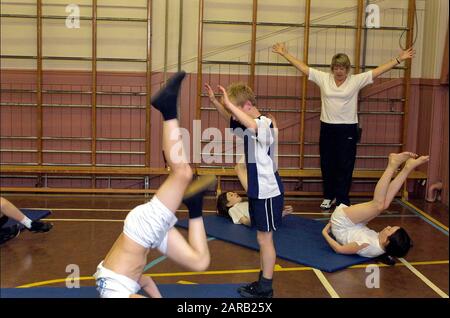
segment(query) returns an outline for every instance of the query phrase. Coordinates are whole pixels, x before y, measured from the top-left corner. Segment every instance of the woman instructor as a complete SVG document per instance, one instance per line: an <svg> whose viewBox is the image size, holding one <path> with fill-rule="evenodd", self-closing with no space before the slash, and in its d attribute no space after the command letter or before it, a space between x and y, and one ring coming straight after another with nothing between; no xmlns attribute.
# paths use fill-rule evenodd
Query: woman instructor
<svg viewBox="0 0 450 318"><path fill-rule="evenodd" d="M411 47L389 61L373 70L355 75L350 75L350 60L346 54L340 53L333 56L331 64L331 73L320 71L310 67L290 54L283 43L278 43L273 46L273 52L282 56L311 80L319 86L321 93L320 140L319 144L321 169L323 182L324 199L320 207L324 209L330 209L335 202L337 207L341 204L350 205L349 195L356 156L356 147L358 140L358 120L357 111L358 93L364 87L372 83L374 79L396 66L405 60L413 57L415 52Z"/></svg>

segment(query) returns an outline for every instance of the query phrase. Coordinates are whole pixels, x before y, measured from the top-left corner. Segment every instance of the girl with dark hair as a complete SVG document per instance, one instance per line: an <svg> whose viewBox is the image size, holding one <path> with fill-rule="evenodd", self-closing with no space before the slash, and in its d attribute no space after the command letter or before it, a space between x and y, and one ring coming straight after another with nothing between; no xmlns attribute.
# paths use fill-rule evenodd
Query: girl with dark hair
<svg viewBox="0 0 450 318"><path fill-rule="evenodd" d="M372 258L381 256L384 257L404 257L408 252L412 244L410 237L404 229L398 226L388 226L378 233L368 228L366 224L387 209L395 196L401 188L410 173L417 167L429 161L429 156L424 156L418 157L415 153L404 152L402 153L389 155L389 162L387 167L376 186L373 199L369 202L348 206L342 204L337 207L333 213L330 221L325 227L322 232L323 236L336 253L345 254L357 254L361 256ZM392 179L398 169L404 162L405 164L402 170ZM334 240L330 235L330 230L335 238Z"/></svg>
<svg viewBox="0 0 450 318"><path fill-rule="evenodd" d="M235 224L242 224L247 226L251 226L251 220L249 210L249 205L248 201L243 201L241 196L240 196L235 192L223 192L218 196L217 201L217 215L228 218ZM289 205L285 205L282 212L282 217L283 217L293 212L293 207Z"/></svg>
<svg viewBox="0 0 450 318"><path fill-rule="evenodd" d="M235 192L228 191L230 192L224 192L219 195L217 199L217 215L225 217L231 220L235 224L242 224L247 226L251 226L251 220L249 210L249 201L243 201L241 196ZM245 162L245 156L242 156L235 167L236 174L244 190L247 192L248 188L248 183L247 170ZM293 212L293 207L289 205L283 206L282 217L283 217ZM273 122L276 128L276 122L273 116L268 116Z"/></svg>

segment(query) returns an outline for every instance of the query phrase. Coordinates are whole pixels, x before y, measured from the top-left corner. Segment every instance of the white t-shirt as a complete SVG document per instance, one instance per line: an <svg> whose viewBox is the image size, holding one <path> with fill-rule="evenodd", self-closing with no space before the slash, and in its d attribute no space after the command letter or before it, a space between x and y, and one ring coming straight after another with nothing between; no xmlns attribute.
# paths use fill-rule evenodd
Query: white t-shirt
<svg viewBox="0 0 450 318"><path fill-rule="evenodd" d="M249 209L249 204L246 200L245 202L241 202L236 204L232 207L229 210L229 215L230 215L232 219L234 224L243 224L239 221L242 217L246 217L250 220Z"/></svg>
<svg viewBox="0 0 450 318"><path fill-rule="evenodd" d="M267 117L262 115L254 119L257 125L257 133L253 133L237 121L231 118L230 123L230 128L232 128L234 134L244 138L244 149L246 162L248 182L248 187L247 194L249 198L254 198L263 199L272 198L284 193L284 188L280 177L278 171L275 158L275 133L272 121Z"/></svg>
<svg viewBox="0 0 450 318"><path fill-rule="evenodd" d="M362 88L372 83L373 83L372 71L365 72L355 75L348 75L345 81L338 87L335 82L333 74L317 70L313 68L309 68L309 79L315 83L320 87L322 104L321 105L321 113L320 120L323 122L333 124L354 124L358 123L357 111L358 93Z"/></svg>
<svg viewBox="0 0 450 318"><path fill-rule="evenodd" d="M379 243L379 234L366 226L366 223L361 223L355 224L349 219L344 210L347 206L341 203L335 210L331 216L332 232L338 242L343 245L355 242L359 245L368 244L370 245L358 251L357 254L361 256L372 258L384 254L385 252L381 247Z"/></svg>
<svg viewBox="0 0 450 318"><path fill-rule="evenodd" d="M353 242L359 243L357 244L361 245L366 243L370 245L358 251L357 254L364 257L372 258L376 257L385 253L385 252L381 247L379 243L379 234L373 230L372 230L365 226L356 226L348 230L347 237L347 241L345 244Z"/></svg>

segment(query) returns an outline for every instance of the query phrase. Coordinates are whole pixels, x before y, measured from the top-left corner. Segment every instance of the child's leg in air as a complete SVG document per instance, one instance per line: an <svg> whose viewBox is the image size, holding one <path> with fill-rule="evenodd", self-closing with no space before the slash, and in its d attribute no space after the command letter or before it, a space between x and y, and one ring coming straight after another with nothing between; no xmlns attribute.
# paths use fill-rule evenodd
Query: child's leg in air
<svg viewBox="0 0 450 318"><path fill-rule="evenodd" d="M429 161L429 156L421 156L415 160L415 157L411 158L407 160L403 168L392 181L389 186L386 196L384 205L384 209L387 209L393 200L395 196L401 188L406 180L409 174L417 167Z"/></svg>
<svg viewBox="0 0 450 318"><path fill-rule="evenodd" d="M192 171L186 157L182 141L179 134L179 123L177 119L176 104L178 93L184 73L179 73L168 81L168 83L164 89L158 93L156 97L152 99L152 103L162 114L164 118L163 127L163 151L166 160L171 172L168 178L157 191L156 196L166 207L175 213L184 198L189 211L189 244L184 238L175 228L170 229L168 233L166 253L168 257L190 269L199 271L206 269L209 264L210 259L206 236L202 216L203 195L207 187L212 185L215 180L213 176L202 178L197 180L187 189L192 177ZM185 197L189 191L189 198Z"/></svg>
<svg viewBox="0 0 450 318"><path fill-rule="evenodd" d="M179 123L177 117L177 100L182 81L185 75L185 72L179 72L168 81L165 87L160 90L152 99L152 105L161 112L163 119L162 145L164 157L170 169L170 173L168 177L158 190L156 196L168 209L175 213L181 203L183 195L192 178L192 170L187 160L184 150L182 141L180 137Z"/></svg>
<svg viewBox="0 0 450 318"><path fill-rule="evenodd" d="M390 154L388 165L378 182L375 189L373 200L371 201L354 205L343 209L348 218L355 224L363 222L368 222L380 214L385 209L385 205L391 180L400 165L409 159L417 157L417 155L409 152L405 152L397 154ZM406 179L407 175L403 180L404 181Z"/></svg>
<svg viewBox="0 0 450 318"><path fill-rule="evenodd" d="M237 175L240 182L242 186L247 193L248 189L248 185L247 172L245 160L245 156L246 155L242 156L238 163L236 164L235 169Z"/></svg>
<svg viewBox="0 0 450 318"><path fill-rule="evenodd" d="M215 177L211 176L197 179L189 188L187 192L197 184L200 189L197 193L182 201L187 206L189 213L188 243L176 228L172 228L168 234L167 249L166 253L168 257L183 266L194 271L203 271L209 266L210 260L210 256L207 243L207 239L202 216L203 198L206 188L215 183Z"/></svg>

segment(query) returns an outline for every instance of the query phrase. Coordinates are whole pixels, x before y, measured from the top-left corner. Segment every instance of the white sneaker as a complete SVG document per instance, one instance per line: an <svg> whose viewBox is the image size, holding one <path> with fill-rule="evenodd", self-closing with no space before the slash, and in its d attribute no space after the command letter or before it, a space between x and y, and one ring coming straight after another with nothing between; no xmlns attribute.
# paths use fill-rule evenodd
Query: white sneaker
<svg viewBox="0 0 450 318"><path fill-rule="evenodd" d="M327 199L324 199L320 206L321 209L328 210L332 207L333 203L334 205L336 201L335 199L331 200Z"/></svg>

